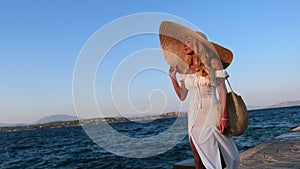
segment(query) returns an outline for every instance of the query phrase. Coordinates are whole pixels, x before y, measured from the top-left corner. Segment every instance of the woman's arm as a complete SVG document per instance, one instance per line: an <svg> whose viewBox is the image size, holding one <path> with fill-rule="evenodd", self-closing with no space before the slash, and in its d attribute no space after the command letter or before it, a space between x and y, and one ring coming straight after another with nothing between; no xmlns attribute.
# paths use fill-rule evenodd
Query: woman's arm
<svg viewBox="0 0 300 169"><path fill-rule="evenodd" d="M173 86L178 97L181 101L185 100L188 92L188 90L187 90L183 81L181 82L181 86L179 86L176 76L177 68L175 67L170 67L169 71L169 75L171 79Z"/></svg>
<svg viewBox="0 0 300 169"><path fill-rule="evenodd" d="M219 124L220 122L220 129L221 133L224 133L224 129L228 127L228 118L227 105L226 101L227 91L225 83L225 78L218 78L218 87L220 103L222 107L221 118ZM212 64L216 71L217 70L221 70L224 68L219 60L220 59L213 59L212 62Z"/></svg>

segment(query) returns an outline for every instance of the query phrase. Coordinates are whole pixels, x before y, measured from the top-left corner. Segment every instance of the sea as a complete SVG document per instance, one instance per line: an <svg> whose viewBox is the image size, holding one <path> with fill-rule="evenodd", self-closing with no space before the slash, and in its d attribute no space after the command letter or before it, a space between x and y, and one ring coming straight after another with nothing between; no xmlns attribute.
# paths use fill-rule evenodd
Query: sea
<svg viewBox="0 0 300 169"><path fill-rule="evenodd" d="M161 154L144 158L136 158L120 156L114 154L108 151L97 144L89 137L81 126L74 127L54 128L46 128L28 131L0 132L0 169L11 169L16 168L21 169L30 168L28 169L44 168L48 169L55 168L80 169L78 168L113 169L134 168L139 169L148 168L167 169L171 169L174 164L189 158L193 157L189 145L188 136L184 137L181 141L172 148ZM295 127L300 125L300 105L293 107L275 108L269 109L249 110L249 124L248 128L244 134L233 138L240 152L244 152L248 149L263 143L280 135L291 132L291 128ZM112 127L122 133L132 137L149 137L154 136L169 128L175 122L176 118L166 118L154 120L148 123L129 122L111 123ZM112 138L106 137L106 141L110 142ZM144 151L154 151L153 148ZM179 131L185 133L187 131ZM186 126L186 123L181 124Z"/></svg>

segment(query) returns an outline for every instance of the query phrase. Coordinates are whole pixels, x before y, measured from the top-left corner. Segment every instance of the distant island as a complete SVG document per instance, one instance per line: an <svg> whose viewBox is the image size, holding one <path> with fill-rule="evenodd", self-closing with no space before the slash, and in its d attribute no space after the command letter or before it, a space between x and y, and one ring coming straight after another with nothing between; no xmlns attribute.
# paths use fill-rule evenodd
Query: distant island
<svg viewBox="0 0 300 169"><path fill-rule="evenodd" d="M283 101L285 102L281 102L268 107L269 108L277 108L284 107L299 106L300 105L300 101Z"/></svg>
<svg viewBox="0 0 300 169"><path fill-rule="evenodd" d="M247 107L250 111L251 110L263 109L276 108L287 107L300 106L300 100L296 100L298 101L285 101L274 104L270 106L263 106L247 105Z"/></svg>
<svg viewBox="0 0 300 169"><path fill-rule="evenodd" d="M40 124L53 122L62 121L71 121L78 120L78 118L79 117L70 115L64 114L56 114L58 115L53 115L44 117L33 123L36 124Z"/></svg>
<svg viewBox="0 0 300 169"><path fill-rule="evenodd" d="M57 117L57 116L64 117L64 119L72 118L74 117L78 118L76 116L70 117L67 116L69 115L54 115L54 117L50 116L43 118L35 123L35 124L24 125L10 126L4 126L0 127L0 132L8 132L26 130L33 130L45 128L58 128L76 126L86 125L91 124L112 123L120 122L139 121L148 121L157 119L168 118L178 117L183 116L181 115L186 116L186 113L172 112L171 112L159 115L148 116L138 117L132 117L128 118L122 117L117 117L97 118L86 119L74 120L64 120L42 123L37 124L37 122L49 121L49 120L58 118Z"/></svg>
<svg viewBox="0 0 300 169"><path fill-rule="evenodd" d="M168 118L178 117L180 115L186 116L186 113L173 112L169 112L161 115L146 116L138 117L132 117L128 118L122 117L112 117L102 118L80 119L79 121L77 116L65 115L66 114L55 115L44 117L37 121L32 124L10 124L4 123L0 124L0 132L7 132L25 130L34 130L44 128L58 128L74 126L78 126L90 124L112 123L118 122L139 121L148 121L157 119ZM248 107L249 110L258 109L265 109L276 108L287 107L300 106L300 101L285 101L266 107L259 107L251 106L253 107Z"/></svg>

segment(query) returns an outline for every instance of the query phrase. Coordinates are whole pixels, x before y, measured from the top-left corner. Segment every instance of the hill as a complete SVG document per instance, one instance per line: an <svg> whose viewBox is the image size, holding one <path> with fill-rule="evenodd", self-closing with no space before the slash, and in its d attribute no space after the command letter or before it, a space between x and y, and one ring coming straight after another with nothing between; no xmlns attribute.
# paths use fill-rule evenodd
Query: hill
<svg viewBox="0 0 300 169"><path fill-rule="evenodd" d="M273 108L286 107L295 106L299 106L300 104L300 100L296 101L286 101L275 104L268 107L269 108Z"/></svg>
<svg viewBox="0 0 300 169"><path fill-rule="evenodd" d="M79 121L76 116L63 115L58 115L50 116L40 119L42 120L36 121L39 123L22 126L10 126L0 127L0 132L8 132L24 130L33 130L45 128L56 128L67 127L84 125L91 124L110 123L122 122L135 121L145 121L159 119L166 118L175 117L179 116L181 114L176 112L171 112L169 113L164 114L157 116L153 116L137 117L133 117L129 119L125 118L126 117L102 118L82 119ZM71 120L63 121L66 120L66 116L68 118L74 118L76 117L76 120ZM42 123L46 120L57 120L53 122ZM186 113L182 113L181 115L186 115ZM59 118L58 120L56 119Z"/></svg>
<svg viewBox="0 0 300 169"><path fill-rule="evenodd" d="M60 114L56 115L53 115L44 117L39 120L33 123L36 124L40 124L53 122L60 121L69 121L78 120L78 117L77 116L73 116L65 114Z"/></svg>

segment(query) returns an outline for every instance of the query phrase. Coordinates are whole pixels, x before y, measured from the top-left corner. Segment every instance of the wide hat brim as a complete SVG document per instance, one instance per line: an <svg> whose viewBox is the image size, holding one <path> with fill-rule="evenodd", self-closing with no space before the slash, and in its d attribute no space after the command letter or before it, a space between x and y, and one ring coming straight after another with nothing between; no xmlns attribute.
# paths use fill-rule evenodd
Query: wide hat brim
<svg viewBox="0 0 300 169"><path fill-rule="evenodd" d="M198 41L198 43L200 43L204 45L218 56L219 56L221 63L222 61L223 69L225 69L229 66L233 59L233 55L231 51L213 42L208 41L205 35L203 36L205 37L202 36L198 33L182 25L174 22L168 21L163 21L160 26L159 30L159 34L161 47L163 51L164 57L167 62L170 66L178 66L179 68L179 72L185 72L187 71L184 71L189 69L187 65L185 64L181 58L185 55L183 50L180 50L180 48L183 44L187 36L188 37L192 37Z"/></svg>

